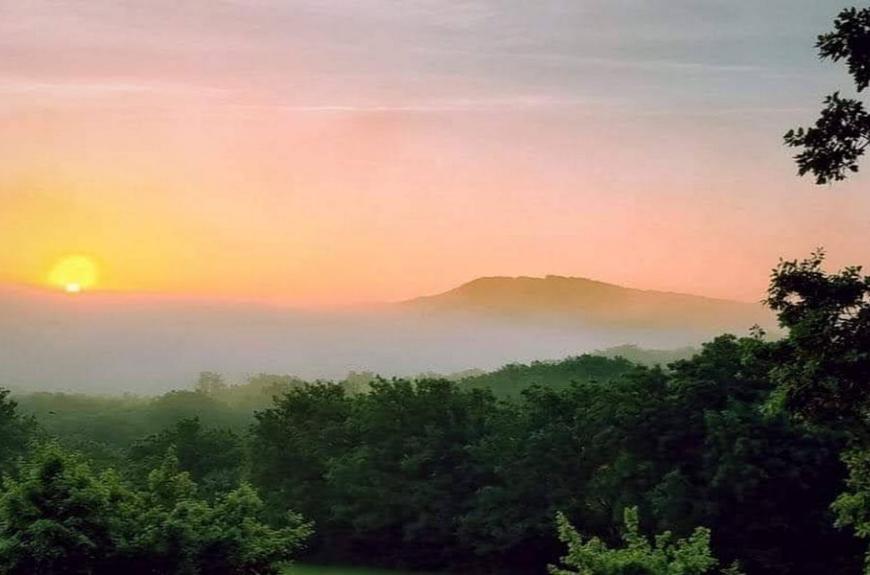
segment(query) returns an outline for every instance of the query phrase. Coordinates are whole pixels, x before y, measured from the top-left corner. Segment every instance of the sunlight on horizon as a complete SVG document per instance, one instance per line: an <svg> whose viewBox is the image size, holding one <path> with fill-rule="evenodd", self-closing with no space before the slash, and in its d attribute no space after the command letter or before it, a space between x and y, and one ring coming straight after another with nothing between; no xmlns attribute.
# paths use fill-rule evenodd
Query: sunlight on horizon
<svg viewBox="0 0 870 575"><path fill-rule="evenodd" d="M98 267L93 258L85 255L68 255L57 261L48 274L48 282L51 286L59 288L69 294L78 294L96 286L99 276Z"/></svg>

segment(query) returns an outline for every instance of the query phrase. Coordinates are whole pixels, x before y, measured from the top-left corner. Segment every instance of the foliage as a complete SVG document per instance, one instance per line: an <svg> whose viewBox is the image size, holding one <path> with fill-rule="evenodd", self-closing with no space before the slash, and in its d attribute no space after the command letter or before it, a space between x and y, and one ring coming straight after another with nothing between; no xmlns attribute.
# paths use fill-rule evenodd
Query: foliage
<svg viewBox="0 0 870 575"><path fill-rule="evenodd" d="M244 485L210 503L198 497L196 485L185 472L178 472L176 459L171 455L149 475L148 487L137 491L124 484L114 472L95 473L80 457L67 454L55 445L38 449L17 478L7 480L0 503L0 571L13 575L62 575L71 574L106 575L114 573L195 575L199 573L248 574L276 573L280 565L288 561L310 532L310 527L297 516L291 516L284 527L272 528L261 522L262 504L252 487Z"/></svg>
<svg viewBox="0 0 870 575"><path fill-rule="evenodd" d="M778 312L781 324L789 329L789 336L779 344L779 362L773 373L779 385L779 397L784 406L798 417L817 425L847 433L850 445L843 458L849 472L845 493L840 494L833 506L838 526L852 526L859 537L870 538L870 430L868 423L870 404L870 277L862 276L860 267L849 267L836 273L826 273L822 268L824 254L820 251L805 260L781 262L773 273L767 304ZM870 574L870 555L865 569Z"/></svg>
<svg viewBox="0 0 870 575"><path fill-rule="evenodd" d="M849 469L849 476L847 482L848 490L837 498L833 506L838 516L838 525L854 527L856 534L862 538L870 538L870 451L856 449L846 453L844 457Z"/></svg>
<svg viewBox="0 0 870 575"><path fill-rule="evenodd" d="M535 361L528 364L510 364L492 372L474 375L458 380L461 387L484 389L490 390L499 397L518 396L524 390L534 385L539 385L554 389L568 387L573 382L607 382L618 378L628 372L634 367L633 363L621 356L610 358L599 355L584 354L559 361Z"/></svg>
<svg viewBox="0 0 870 575"><path fill-rule="evenodd" d="M40 451L32 462L24 467L21 479L6 481L0 504L0 571L13 575L37 575L106 573L116 546L114 539L117 518L111 505L108 485L93 474L85 463L76 458L64 456L57 448L48 448Z"/></svg>
<svg viewBox="0 0 870 575"><path fill-rule="evenodd" d="M783 344L775 374L788 409L812 422L833 424L863 434L870 401L867 388L870 371L870 277L861 275L861 267L849 267L837 273L827 274L822 268L824 253L819 251L804 261L783 261L773 272L766 303L778 313L781 325L790 331Z"/></svg>
<svg viewBox="0 0 870 575"><path fill-rule="evenodd" d="M238 384L227 384L221 375L213 372L202 372L195 386L196 391L222 404L235 410L243 410L250 414L253 410L267 407L271 404L273 397L280 395L295 387L301 387L305 382L293 376L261 373L248 377L244 383Z"/></svg>
<svg viewBox="0 0 870 575"><path fill-rule="evenodd" d="M196 392L208 395L216 395L226 390L228 386L227 386L222 375L218 373L209 371L205 371L200 373L194 388Z"/></svg>
<svg viewBox="0 0 870 575"><path fill-rule="evenodd" d="M560 539L568 548L568 552L561 560L563 567L551 566L550 573L554 575L703 575L717 573L724 575L741 575L736 565L723 569L718 569L719 561L713 556L710 546L710 530L697 527L687 539L676 539L669 530L657 536L651 541L640 533L637 507L625 508L624 517L625 528L622 536L624 547L611 549L601 540L594 537L585 541L562 513L557 514L557 523Z"/></svg>
<svg viewBox="0 0 870 575"><path fill-rule="evenodd" d="M22 416L19 412L17 403L9 398L9 391L4 389L0 388L0 474L10 471L19 456L23 454L28 442L33 436L35 432L35 421L31 418Z"/></svg>
<svg viewBox="0 0 870 575"><path fill-rule="evenodd" d="M130 448L127 456L131 479L147 477L149 471L159 465L168 451L172 450L178 460L179 469L188 473L206 494L211 494L224 492L238 487L242 480L242 475L246 466L247 456L243 439L235 432L229 429L205 429L198 418L182 420L171 427L137 442Z"/></svg>
<svg viewBox="0 0 870 575"><path fill-rule="evenodd" d="M817 184L843 180L850 174L858 171L858 161L870 143L870 115L860 100L842 97L837 92L825 98L823 111L813 127L790 130L784 137L787 146L803 149L795 156L800 176L811 173L815 178ZM835 61L845 60L858 92L865 90L870 82L870 8L860 9L850 8L842 11L834 21L834 31L820 36L816 44L821 58Z"/></svg>
<svg viewBox="0 0 870 575"><path fill-rule="evenodd" d="M82 452L101 466L123 466L130 446L143 438L160 433L164 429L185 419L198 418L204 426L218 427L242 433L254 418L248 408L235 408L204 394L187 391L175 391L153 398L130 396L91 396L80 394L52 393L38 393L16 396L20 412L33 415L42 429L68 449Z"/></svg>
<svg viewBox="0 0 870 575"><path fill-rule="evenodd" d="M652 367L657 365L664 366L680 360L689 359L698 353L699 349L695 347L690 346L673 349L647 349L631 344L625 344L592 352L592 355L600 356L613 359L622 358L636 364Z"/></svg>
<svg viewBox="0 0 870 575"><path fill-rule="evenodd" d="M236 575L275 573L281 564L287 562L311 532L311 527L296 514L289 514L284 526L276 529L266 525L257 518L263 513L263 503L251 487L245 484L210 503L197 496L197 487L186 472L179 472L177 459L171 454L163 464L149 474L148 489L140 494L132 517L138 527L130 538L127 553L132 565L148 565L148 572L190 574L197 573Z"/></svg>
<svg viewBox="0 0 870 575"><path fill-rule="evenodd" d="M457 524L469 501L482 481L467 448L485 435L487 420L495 408L491 393L479 390L462 391L453 383L441 380L424 380L414 383L404 380L382 381L372 383L372 391L356 400L346 427L354 444L345 455L331 459L327 476L335 498L330 520L350 527L352 540L355 546L388 559L396 556L395 564L423 568L436 568L450 563L454 552L462 548L463 542L457 538ZM401 542L404 548L397 555L396 542Z"/></svg>
<svg viewBox="0 0 870 575"><path fill-rule="evenodd" d="M297 508L317 523L317 559L420 568L493 569L530 573L556 558L560 549L552 530L552 516L563 510L581 532L613 542L618 536L624 508L638 506L654 528L687 537L699 523L714 528L713 550L727 561L738 559L754 574L848 573L860 563L860 551L848 534L837 532L829 508L846 474L838 455L843 445L841 436L789 420L783 413L764 409L777 386L768 373L777 363L777 345L758 338L723 336L705 345L695 357L672 364L667 370L595 361L585 365L620 366L623 374L599 381L591 378L568 380L578 361L502 369L488 381L493 389L535 369L541 384L498 402L489 391L443 380L375 382L369 394L349 395L340 386L321 384L293 390L258 415L252 438L252 478L273 509Z"/></svg>

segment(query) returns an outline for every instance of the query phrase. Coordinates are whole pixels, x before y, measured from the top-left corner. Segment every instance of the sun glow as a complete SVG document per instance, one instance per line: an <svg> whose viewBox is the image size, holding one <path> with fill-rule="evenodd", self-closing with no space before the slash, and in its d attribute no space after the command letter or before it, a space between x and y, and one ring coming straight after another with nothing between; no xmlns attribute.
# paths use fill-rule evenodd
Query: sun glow
<svg viewBox="0 0 870 575"><path fill-rule="evenodd" d="M98 280L98 266L92 258L82 255L70 255L59 260L52 268L48 276L48 283L61 289L70 294L77 294L95 286Z"/></svg>

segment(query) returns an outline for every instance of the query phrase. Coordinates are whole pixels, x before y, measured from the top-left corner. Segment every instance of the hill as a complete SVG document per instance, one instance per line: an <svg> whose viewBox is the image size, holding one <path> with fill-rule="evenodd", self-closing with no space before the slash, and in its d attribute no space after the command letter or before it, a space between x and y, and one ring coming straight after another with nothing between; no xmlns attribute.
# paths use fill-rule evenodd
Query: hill
<svg viewBox="0 0 870 575"><path fill-rule="evenodd" d="M509 319L520 322L545 322L558 324L661 329L699 329L719 331L736 330L744 331L755 323L767 327L773 327L773 317L761 305L678 293L635 289L584 278L549 275L545 277L486 277L477 279L440 294L412 299L398 305L427 315L468 314Z"/></svg>

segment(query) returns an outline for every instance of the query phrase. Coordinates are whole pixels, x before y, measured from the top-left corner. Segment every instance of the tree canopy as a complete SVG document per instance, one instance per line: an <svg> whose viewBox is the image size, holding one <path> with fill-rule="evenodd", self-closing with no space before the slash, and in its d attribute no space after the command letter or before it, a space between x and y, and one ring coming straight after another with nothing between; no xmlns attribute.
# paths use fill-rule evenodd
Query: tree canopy
<svg viewBox="0 0 870 575"><path fill-rule="evenodd" d="M199 574L256 575L276 573L279 566L289 561L310 533L310 526L295 515L290 514L282 527L272 527L262 522L263 504L251 486L243 485L209 502L200 497L197 486L186 472L179 471L174 454L170 451L160 466L149 473L147 486L139 490L123 482L115 471L95 472L85 460L54 445L38 448L16 477L6 479L0 499L0 571L10 575L110 575L118 573L141 574L195 575Z"/></svg>

